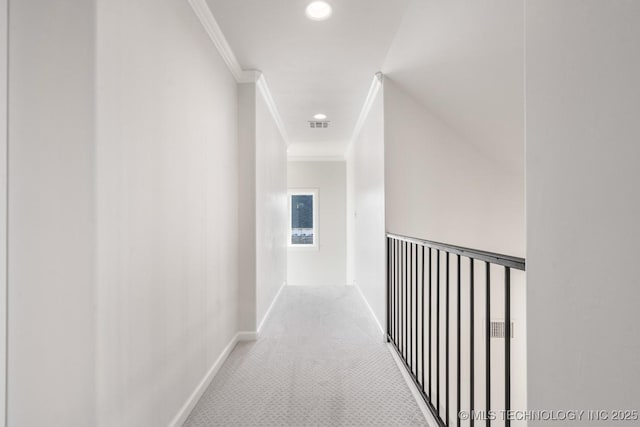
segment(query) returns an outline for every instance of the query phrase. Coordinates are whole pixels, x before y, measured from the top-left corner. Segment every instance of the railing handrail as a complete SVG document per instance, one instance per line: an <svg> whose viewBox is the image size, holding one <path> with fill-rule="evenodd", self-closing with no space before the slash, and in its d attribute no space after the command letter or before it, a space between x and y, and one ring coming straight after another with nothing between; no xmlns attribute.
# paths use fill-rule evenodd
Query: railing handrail
<svg viewBox="0 0 640 427"><path fill-rule="evenodd" d="M522 258L496 253L469 248L428 240L410 237L402 235L387 232L386 236L399 240L423 245L432 248L446 251L450 253L488 262L512 268L523 271L526 269L526 260Z"/></svg>

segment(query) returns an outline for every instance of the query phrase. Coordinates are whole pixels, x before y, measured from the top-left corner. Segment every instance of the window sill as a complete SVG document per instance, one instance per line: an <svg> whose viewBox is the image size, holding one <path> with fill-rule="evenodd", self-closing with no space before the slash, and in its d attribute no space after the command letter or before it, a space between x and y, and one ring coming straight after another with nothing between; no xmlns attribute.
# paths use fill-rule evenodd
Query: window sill
<svg viewBox="0 0 640 427"><path fill-rule="evenodd" d="M319 251L319 246L317 245L310 246L294 245L288 245L287 248L289 251L300 252L308 252Z"/></svg>

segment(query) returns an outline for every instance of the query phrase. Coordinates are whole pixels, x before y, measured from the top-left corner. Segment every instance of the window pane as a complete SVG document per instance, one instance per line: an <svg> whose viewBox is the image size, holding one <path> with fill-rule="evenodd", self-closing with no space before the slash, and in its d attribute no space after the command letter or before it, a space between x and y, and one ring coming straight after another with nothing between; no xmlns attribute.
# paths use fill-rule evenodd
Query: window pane
<svg viewBox="0 0 640 427"><path fill-rule="evenodd" d="M313 195L292 195L291 198L291 228L292 232L291 239L292 244L314 245L313 226Z"/></svg>

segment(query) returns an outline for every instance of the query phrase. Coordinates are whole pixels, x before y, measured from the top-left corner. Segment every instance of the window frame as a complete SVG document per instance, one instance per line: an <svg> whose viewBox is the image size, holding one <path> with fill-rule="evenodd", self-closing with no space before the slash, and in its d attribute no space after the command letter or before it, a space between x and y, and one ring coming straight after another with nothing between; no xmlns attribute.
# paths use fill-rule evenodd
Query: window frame
<svg viewBox="0 0 640 427"><path fill-rule="evenodd" d="M288 231L287 238L288 247L292 249L309 250L319 250L319 217L318 213L319 191L317 188L289 188L287 194L288 221L287 230ZM313 208L312 212L313 218L313 244L296 244L292 243L292 196L298 196L296 195L312 196L313 204Z"/></svg>

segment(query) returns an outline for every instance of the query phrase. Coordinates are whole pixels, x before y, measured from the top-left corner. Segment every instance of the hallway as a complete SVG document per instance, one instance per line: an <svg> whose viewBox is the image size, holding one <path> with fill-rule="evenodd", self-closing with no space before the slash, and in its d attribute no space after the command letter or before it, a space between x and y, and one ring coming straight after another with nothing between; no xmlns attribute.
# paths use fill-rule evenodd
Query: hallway
<svg viewBox="0 0 640 427"><path fill-rule="evenodd" d="M626 332L640 321L640 280L635 267L640 256L640 0L347 0L0 0L0 427L386 426L511 427L573 424L574 411L599 418L588 424L609 426L617 418L640 423L640 334Z"/></svg>
<svg viewBox="0 0 640 427"><path fill-rule="evenodd" d="M411 426L426 425L424 418L385 344L378 329L355 287L285 287L272 312L257 342L242 342L237 345L185 423L187 427L230 425L288 425Z"/></svg>

